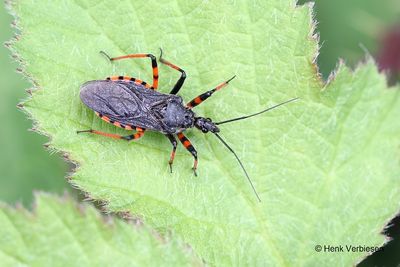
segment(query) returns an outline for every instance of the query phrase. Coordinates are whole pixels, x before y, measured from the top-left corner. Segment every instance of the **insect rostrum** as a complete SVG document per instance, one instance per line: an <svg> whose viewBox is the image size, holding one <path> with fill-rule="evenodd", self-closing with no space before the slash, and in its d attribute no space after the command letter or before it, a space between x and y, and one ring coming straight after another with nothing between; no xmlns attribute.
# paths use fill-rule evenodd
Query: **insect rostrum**
<svg viewBox="0 0 400 267"><path fill-rule="evenodd" d="M129 140L136 140L142 137L147 130L160 132L168 138L173 147L170 157L169 164L171 172L177 146L176 135L185 148L191 153L194 158L193 169L195 176L198 163L197 151L183 132L187 129L195 127L205 133L211 132L233 153L246 176L258 200L260 200L247 172L239 158L232 148L218 134L220 130L218 125L255 116L289 102L296 100L297 97L254 114L225 121L214 123L211 119L197 116L192 109L203 102L217 91L226 86L235 76L204 93L196 97L185 105L181 97L176 95L181 88L186 78L185 71L173 64L163 59L161 50L160 62L180 72L181 76L172 89L169 94L158 92L158 69L156 57L151 54L133 54L111 58L106 53L102 52L110 61L132 58L143 58L147 57L151 59L153 74L153 81L151 85L136 78L125 76L115 76L109 77L104 80L96 80L87 82L81 86L80 95L82 102L96 113L101 119L118 127L128 130L137 130L134 134L124 136L102 132L93 129L78 131L78 133L87 132L117 139Z"/></svg>

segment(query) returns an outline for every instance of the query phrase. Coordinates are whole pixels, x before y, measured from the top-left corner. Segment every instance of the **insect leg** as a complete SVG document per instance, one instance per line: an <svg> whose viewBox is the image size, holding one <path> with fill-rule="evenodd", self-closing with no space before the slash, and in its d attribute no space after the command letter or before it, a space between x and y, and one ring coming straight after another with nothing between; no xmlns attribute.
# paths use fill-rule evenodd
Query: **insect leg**
<svg viewBox="0 0 400 267"><path fill-rule="evenodd" d="M170 94L177 94L181 88L186 78L186 74L184 70L177 66L162 58L162 49L160 48L161 53L159 58L160 62L172 68L181 72L181 76L174 86L172 90L171 89Z"/></svg>
<svg viewBox="0 0 400 267"><path fill-rule="evenodd" d="M114 134L107 133L91 129L87 130L85 130L77 131L77 134L82 133L86 133L84 132L96 134L112 138L117 139L121 139L129 141L134 140L136 140L140 138L144 135L145 131L146 130L138 127L136 127L136 131L138 131L134 134L125 136Z"/></svg>
<svg viewBox="0 0 400 267"><path fill-rule="evenodd" d="M230 81L236 77L237 76L233 76L233 77L226 81L220 84L214 88L198 96L186 104L186 105L188 108L192 108L200 104L208 98L215 92L226 86Z"/></svg>
<svg viewBox="0 0 400 267"><path fill-rule="evenodd" d="M187 150L191 153L194 158L194 161L193 170L196 177L197 175L196 171L198 163L197 152L193 146L192 145L189 139L187 139L183 133L178 133L177 135L180 141Z"/></svg>
<svg viewBox="0 0 400 267"><path fill-rule="evenodd" d="M170 156L169 164L170 168L170 172L172 173L172 166L175 155L176 150L177 146L177 142L175 138L172 134L166 134L166 136L170 141L173 147L173 149Z"/></svg>
<svg viewBox="0 0 400 267"><path fill-rule="evenodd" d="M156 90L158 87L158 68L156 58L154 55L150 54L132 54L116 57L111 57L104 52L105 51L100 51L100 53L106 56L110 61L114 61L123 59L134 58L143 58L148 57L150 58L152 63L153 79L153 83L152 87Z"/></svg>

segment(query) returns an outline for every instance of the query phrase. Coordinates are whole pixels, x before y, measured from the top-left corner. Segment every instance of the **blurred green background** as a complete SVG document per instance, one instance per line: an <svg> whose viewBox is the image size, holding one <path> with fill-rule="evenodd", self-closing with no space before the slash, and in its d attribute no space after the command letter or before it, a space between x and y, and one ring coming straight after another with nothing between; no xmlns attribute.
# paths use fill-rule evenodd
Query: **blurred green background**
<svg viewBox="0 0 400 267"><path fill-rule="evenodd" d="M68 169L68 165L61 159L60 155L54 153L50 153L44 149L43 145L49 139L34 132L28 131L32 127L32 123L23 112L17 109L16 106L21 100L27 97L25 90L31 87L29 82L16 72L18 65L11 57L10 52L7 48L2 45L0 47L0 78L1 82L0 115L2 119L2 123L0 133L0 200L11 203L20 202L29 207L32 199L32 190L41 190L53 192L63 192L67 186L64 177ZM3 4L0 4L0 41L2 44L6 41L10 40L14 34L10 24L13 19L7 13Z"/></svg>
<svg viewBox="0 0 400 267"><path fill-rule="evenodd" d="M339 58L344 59L347 64L351 66L356 66L358 62L364 58L366 51L373 55L378 55L381 45L381 40L387 31L393 26L400 23L400 0L315 0L315 17L318 22L316 31L320 33L320 42L321 48L318 60L318 64L325 79L335 67ZM302 4L309 1L300 0L298 4Z"/></svg>
<svg viewBox="0 0 400 267"><path fill-rule="evenodd" d="M2 119L2 124L0 134L0 201L5 201L10 203L21 202L26 206L30 207L34 190L41 190L60 193L66 190L71 190L64 177L72 166L63 161L60 155L56 153L50 153L44 149L43 144L47 142L48 138L27 130L32 127L32 122L16 106L21 100L27 97L25 90L31 87L30 83L15 71L19 65L13 61L9 51L2 45L0 51L0 78L2 82L0 102L0 115ZM382 54L382 40L386 33L397 23L400 30L400 0L334 0L317 0L315 4L315 15L318 22L317 30L320 34L321 49L318 64L325 79L335 67L339 58L343 58L347 64L354 67L363 58L367 50L372 55ZM382 253L377 253L363 261L359 266L393 266L398 264L400 259L392 256L400 251L400 241L391 243ZM0 42L4 43L12 38L14 29L9 26L14 18L7 14L4 6L0 4ZM308 1L300 1L300 5ZM400 229L400 225L396 225L397 229Z"/></svg>

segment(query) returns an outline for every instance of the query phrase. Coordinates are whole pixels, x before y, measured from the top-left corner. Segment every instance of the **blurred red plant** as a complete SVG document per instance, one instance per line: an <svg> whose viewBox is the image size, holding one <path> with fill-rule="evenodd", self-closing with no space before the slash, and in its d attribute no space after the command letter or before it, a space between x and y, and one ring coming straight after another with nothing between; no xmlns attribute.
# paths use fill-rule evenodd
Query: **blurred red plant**
<svg viewBox="0 0 400 267"><path fill-rule="evenodd" d="M380 48L377 58L378 64L380 70L386 72L388 75L388 80L390 84L394 84L400 80L400 25L396 25L388 30L384 35L381 41Z"/></svg>

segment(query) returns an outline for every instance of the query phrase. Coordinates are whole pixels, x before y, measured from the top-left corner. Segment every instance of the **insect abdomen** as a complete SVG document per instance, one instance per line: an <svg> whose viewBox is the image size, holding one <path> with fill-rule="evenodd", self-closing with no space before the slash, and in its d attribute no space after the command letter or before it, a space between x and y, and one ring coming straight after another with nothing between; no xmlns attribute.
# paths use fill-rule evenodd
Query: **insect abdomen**
<svg viewBox="0 0 400 267"><path fill-rule="evenodd" d="M110 123L117 127L122 128L128 130L132 130L136 128L136 126L124 124L117 121L114 121L108 117L97 112L94 113L101 118L104 121L108 123Z"/></svg>

